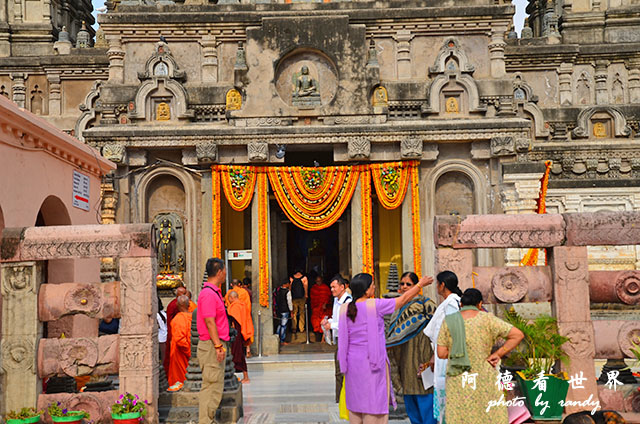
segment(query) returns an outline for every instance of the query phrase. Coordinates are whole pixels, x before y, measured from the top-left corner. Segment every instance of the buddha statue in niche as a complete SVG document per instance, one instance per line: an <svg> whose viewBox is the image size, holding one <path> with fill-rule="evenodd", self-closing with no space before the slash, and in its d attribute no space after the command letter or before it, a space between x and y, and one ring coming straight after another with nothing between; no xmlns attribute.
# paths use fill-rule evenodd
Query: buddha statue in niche
<svg viewBox="0 0 640 424"><path fill-rule="evenodd" d="M309 74L309 69L306 65L301 68L300 74L294 75L294 88L292 96L292 105L301 107L308 106L314 107L321 104L318 82Z"/></svg>
<svg viewBox="0 0 640 424"><path fill-rule="evenodd" d="M156 109L156 120L161 121L166 121L171 119L171 113L169 105L165 102L162 102L157 104Z"/></svg>
<svg viewBox="0 0 640 424"><path fill-rule="evenodd" d="M447 97L445 103L445 112L448 113L459 113L459 106L458 99L455 97Z"/></svg>

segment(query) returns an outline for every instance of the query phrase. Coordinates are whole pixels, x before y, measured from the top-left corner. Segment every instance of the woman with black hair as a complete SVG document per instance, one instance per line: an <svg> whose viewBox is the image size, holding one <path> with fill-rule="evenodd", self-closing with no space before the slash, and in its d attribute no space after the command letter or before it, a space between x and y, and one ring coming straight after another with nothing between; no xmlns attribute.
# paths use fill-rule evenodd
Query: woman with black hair
<svg viewBox="0 0 640 424"><path fill-rule="evenodd" d="M431 341L434 357L426 364L420 367L421 372L426 366L430 366L434 373L433 400L434 398L433 412L436 422L442 423L445 415L446 387L446 369L447 363L446 359L439 359L436 354L436 346L441 326L446 316L455 313L459 310L460 297L462 293L458 286L458 279L456 274L450 271L442 271L436 277L438 294L444 299L437 308L433 316L424 330L424 334L428 336Z"/></svg>
<svg viewBox="0 0 640 424"><path fill-rule="evenodd" d="M345 385L346 403L351 423L388 423L389 403L395 405L390 379L389 364L385 347L385 329L383 316L392 313L403 306L418 294L420 289L432 283L432 277L424 277L414 286L399 297L391 299L374 299L375 285L371 275L362 273L353 277L350 285L353 301L341 307L339 317L338 357L341 371L345 374Z"/></svg>
<svg viewBox="0 0 640 424"><path fill-rule="evenodd" d="M482 295L479 290L471 288L465 291L461 298L461 310L446 317L439 334L437 352L439 358L448 360L446 374L446 400L445 423L450 424L469 424L508 423L508 414L505 404L488 407L502 398L504 389L510 389L506 385L513 384L507 379L499 379L499 374L496 368L501 358L518 345L524 337L521 331L490 313L482 311ZM507 340L496 352L491 353L492 348L499 338ZM497 383L504 382L504 388Z"/></svg>

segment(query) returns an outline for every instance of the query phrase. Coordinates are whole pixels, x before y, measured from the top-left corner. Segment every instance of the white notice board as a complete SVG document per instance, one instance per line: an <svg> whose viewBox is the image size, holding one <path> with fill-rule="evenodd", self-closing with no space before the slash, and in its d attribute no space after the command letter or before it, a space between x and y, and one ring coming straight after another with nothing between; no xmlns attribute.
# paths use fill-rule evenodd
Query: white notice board
<svg viewBox="0 0 640 424"><path fill-rule="evenodd" d="M88 176L80 173L74 170L73 175L72 206L89 212L90 207L89 203L90 195L90 180Z"/></svg>

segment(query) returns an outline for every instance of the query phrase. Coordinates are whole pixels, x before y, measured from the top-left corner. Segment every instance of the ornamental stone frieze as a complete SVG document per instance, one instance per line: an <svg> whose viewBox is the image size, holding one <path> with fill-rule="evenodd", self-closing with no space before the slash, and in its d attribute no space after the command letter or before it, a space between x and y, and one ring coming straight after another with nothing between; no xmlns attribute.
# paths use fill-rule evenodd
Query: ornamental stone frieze
<svg viewBox="0 0 640 424"><path fill-rule="evenodd" d="M262 162L267 160L269 155L268 143L260 142L256 142L247 144L248 158L250 162Z"/></svg>
<svg viewBox="0 0 640 424"><path fill-rule="evenodd" d="M211 142L205 142L207 143L196 144L196 155L199 163L212 163L217 161L218 155L218 144Z"/></svg>
<svg viewBox="0 0 640 424"><path fill-rule="evenodd" d="M106 159L110 160L115 163L124 163L126 159L126 147L122 144L116 143L105 145L102 149L102 154Z"/></svg>
<svg viewBox="0 0 640 424"><path fill-rule="evenodd" d="M507 156L515 154L515 143L513 137L492 137L490 142L491 156Z"/></svg>
<svg viewBox="0 0 640 424"><path fill-rule="evenodd" d="M350 137L348 141L348 147L347 145L348 155L350 159L369 159L371 152L371 144L370 140L364 137Z"/></svg>
<svg viewBox="0 0 640 424"><path fill-rule="evenodd" d="M640 177L640 151L630 146L623 149L580 150L566 151L558 150L546 151L542 150L526 153L527 161L540 162L547 160L553 160L552 174L554 180L562 179L569 180L586 180L591 178L606 179L635 179Z"/></svg>
<svg viewBox="0 0 640 424"><path fill-rule="evenodd" d="M400 144L401 158L418 158L422 157L423 149L423 142L421 138L417 137L406 137L402 139Z"/></svg>

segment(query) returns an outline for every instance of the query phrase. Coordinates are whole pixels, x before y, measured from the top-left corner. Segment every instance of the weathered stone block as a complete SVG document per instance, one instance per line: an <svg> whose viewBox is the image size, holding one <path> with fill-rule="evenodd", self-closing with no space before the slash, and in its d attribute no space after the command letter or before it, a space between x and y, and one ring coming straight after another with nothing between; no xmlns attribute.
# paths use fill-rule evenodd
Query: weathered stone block
<svg viewBox="0 0 640 424"><path fill-rule="evenodd" d="M94 338L41 339L38 348L38 374L40 378L48 378L54 376L69 376L73 377L87 375L96 375L117 374L119 369L119 335L108 335Z"/></svg>
<svg viewBox="0 0 640 424"><path fill-rule="evenodd" d="M540 215L536 214L521 214L517 215L470 215L465 217L449 216L436 216L435 221L434 236L436 246L460 248L482 248L519 247L524 248L557 246L562 244L564 239L564 222L561 215L551 214Z"/></svg>
<svg viewBox="0 0 640 424"><path fill-rule="evenodd" d="M562 214L566 223L566 245L574 246L601 245L632 245L637 244L640 239L640 212L598 212L594 213L586 213Z"/></svg>
<svg viewBox="0 0 640 424"><path fill-rule="evenodd" d="M591 302L598 303L624 303L630 305L636 305L640 304L640 271L636 270L628 270L626 271L590 271L589 274L590 283L589 287Z"/></svg>
<svg viewBox="0 0 640 424"><path fill-rule="evenodd" d="M604 320L594 320L593 324L595 336L595 345L596 357L601 358L616 359L631 358L635 357L631 351L634 346L630 343L634 340L640 340L640 321Z"/></svg>
<svg viewBox="0 0 640 424"><path fill-rule="evenodd" d="M588 256L586 247L557 247L551 250L550 260L554 281L554 298L553 311L559 322L587 322L591 320L589 309L590 305L589 294Z"/></svg>
<svg viewBox="0 0 640 424"><path fill-rule="evenodd" d="M111 406L118 398L118 391L106 391L104 392L89 392L73 394L71 393L45 394L39 395L37 405L38 409L46 410L49 404L55 402L59 402L70 410L82 410L89 413L93 422L97 424L103 424L112 423L111 414ZM48 414L44 414L41 419L41 422L48 424L52 422ZM139 393L135 391L131 393Z"/></svg>
<svg viewBox="0 0 640 424"><path fill-rule="evenodd" d="M479 275L474 276L475 287L483 293L483 298L485 303L495 303L540 302L549 302L552 298L552 294L551 271L549 267L506 267L502 268L494 267L477 267L472 270Z"/></svg>
<svg viewBox="0 0 640 424"><path fill-rule="evenodd" d="M120 296L123 312L120 327L120 335L144 336L149 337L153 334L157 334L157 323L156 316L158 307L155 289L156 263L156 258L120 258L121 291Z"/></svg>
<svg viewBox="0 0 640 424"><path fill-rule="evenodd" d="M84 314L93 318L120 318L119 298L120 294L120 283L115 281L110 283L98 283L90 284L68 283L52 285L46 284L42 286L38 296L38 312L40 321L44 322L57 320L62 317L73 314Z"/></svg>
<svg viewBox="0 0 640 424"><path fill-rule="evenodd" d="M454 272L458 276L459 286L463 291L466 288L472 287L473 283L471 279L473 262L473 252L469 249L461 249L439 248L436 253L436 272L441 272L447 270Z"/></svg>

